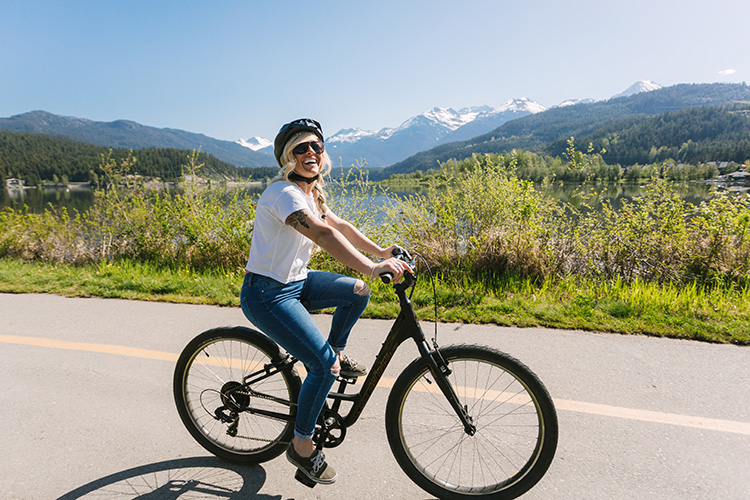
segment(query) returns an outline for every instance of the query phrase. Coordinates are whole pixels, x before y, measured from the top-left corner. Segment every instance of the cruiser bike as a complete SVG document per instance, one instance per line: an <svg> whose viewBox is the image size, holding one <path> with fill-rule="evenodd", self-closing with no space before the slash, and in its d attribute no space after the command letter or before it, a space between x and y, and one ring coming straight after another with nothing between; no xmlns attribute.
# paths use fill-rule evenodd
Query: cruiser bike
<svg viewBox="0 0 750 500"><path fill-rule="evenodd" d="M393 384L385 410L385 424L389 444L396 461L409 478L428 493L444 499L508 499L518 497L534 486L549 468L557 447L558 425L554 404L542 382L528 367L506 353L481 345L438 346L434 337L430 346L416 317L410 300L417 282L415 260L404 250L397 257L409 264L413 273L405 273L402 281L393 285L401 310L358 392L347 392L357 379L339 377L319 418L314 439L317 447L336 447L344 441L348 428L356 423L398 347L410 338L415 343L420 356L408 365ZM291 441L301 380L297 361L261 332L245 327L222 327L203 332L187 344L177 361L174 377L174 397L181 420L196 441L214 455L237 463L256 464L281 456ZM316 485L298 471L295 478L310 487ZM393 277L384 274L381 279L388 284Z"/></svg>

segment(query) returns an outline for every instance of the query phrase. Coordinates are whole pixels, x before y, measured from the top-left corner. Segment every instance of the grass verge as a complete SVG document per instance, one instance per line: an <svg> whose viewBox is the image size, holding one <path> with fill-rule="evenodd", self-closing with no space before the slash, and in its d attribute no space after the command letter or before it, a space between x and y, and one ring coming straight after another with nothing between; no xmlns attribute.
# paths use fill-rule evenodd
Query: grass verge
<svg viewBox="0 0 750 500"><path fill-rule="evenodd" d="M704 341L750 345L750 290L730 288L703 289L697 286L681 287L638 282L627 284L617 281L610 283L569 279L562 282L535 284L528 280L508 280L490 285L469 281L437 281L438 317L441 321L471 323L489 323L508 326L574 329L632 334L641 334ZM229 306L238 306L243 270L223 270L197 271L187 268L173 268L122 260L111 263L78 266L29 262L4 257L0 261L0 293L51 293L74 297L102 297ZM394 318L399 309L389 286L372 282L371 303L363 316L373 318ZM433 293L427 279L422 279L412 298L418 317L425 322L434 319Z"/></svg>

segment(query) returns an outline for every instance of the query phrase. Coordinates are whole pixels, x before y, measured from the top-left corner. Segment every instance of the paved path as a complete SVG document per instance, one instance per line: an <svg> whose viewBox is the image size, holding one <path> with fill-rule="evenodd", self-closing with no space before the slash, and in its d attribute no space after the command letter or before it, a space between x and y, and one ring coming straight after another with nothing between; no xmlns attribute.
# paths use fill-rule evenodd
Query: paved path
<svg viewBox="0 0 750 500"><path fill-rule="evenodd" d="M0 295L1 417L0 499L104 498L109 499L352 499L429 499L400 470L389 452L382 420L387 391L379 388L359 421L348 433L346 443L328 454L340 475L336 485L309 490L292 479L293 470L283 458L254 467L238 467L213 458L191 439L179 420L171 396L171 378L175 358L185 344L198 333L213 326L247 324L239 309L98 299L71 299L50 295ZM560 440L557 455L547 475L524 499L747 499L750 486L750 348L653 338L538 329L519 329L488 326L440 324L439 343L474 342L495 346L521 359L540 375L556 402L560 421ZM389 322L362 320L355 330L349 352L369 365L387 332ZM385 377L394 377L415 354L407 343L392 362ZM320 315L316 319L324 329L330 317ZM433 327L424 322L426 334Z"/></svg>

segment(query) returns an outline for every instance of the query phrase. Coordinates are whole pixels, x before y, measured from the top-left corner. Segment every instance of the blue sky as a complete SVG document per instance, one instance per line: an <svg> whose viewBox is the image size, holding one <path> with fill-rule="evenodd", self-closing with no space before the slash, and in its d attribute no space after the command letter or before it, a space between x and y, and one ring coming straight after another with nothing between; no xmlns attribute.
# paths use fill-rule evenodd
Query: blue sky
<svg viewBox="0 0 750 500"><path fill-rule="evenodd" d="M607 99L639 80L652 80L664 86L687 83L750 81L750 3L746 0L636 0L613 2L597 0L494 0L269 1L111 0L2 0L0 12L0 117L38 110L101 121L128 119L145 125L183 129L227 140L260 136L272 138L282 123L305 115L321 120L327 136L343 128L358 127L371 130L394 126L433 107L497 106L509 98L527 97L549 107L571 98Z"/></svg>

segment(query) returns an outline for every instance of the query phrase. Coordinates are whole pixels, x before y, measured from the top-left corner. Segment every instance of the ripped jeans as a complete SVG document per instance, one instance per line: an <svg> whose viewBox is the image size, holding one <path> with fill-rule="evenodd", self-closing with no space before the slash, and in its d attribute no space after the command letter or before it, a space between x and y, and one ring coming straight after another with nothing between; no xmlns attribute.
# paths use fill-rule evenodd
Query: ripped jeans
<svg viewBox="0 0 750 500"><path fill-rule="evenodd" d="M304 363L309 371L303 383L299 396L294 435L305 440L313 436L316 422L336 377L331 371L337 360L336 351L342 351L346 346L350 332L369 302L369 288L361 281L354 278L322 271L309 271L305 280L284 284L266 276L250 273L245 275L240 297L242 310L248 320L292 355ZM323 335L311 317L310 312L336 307L328 338Z"/></svg>

